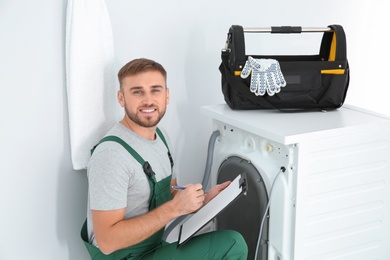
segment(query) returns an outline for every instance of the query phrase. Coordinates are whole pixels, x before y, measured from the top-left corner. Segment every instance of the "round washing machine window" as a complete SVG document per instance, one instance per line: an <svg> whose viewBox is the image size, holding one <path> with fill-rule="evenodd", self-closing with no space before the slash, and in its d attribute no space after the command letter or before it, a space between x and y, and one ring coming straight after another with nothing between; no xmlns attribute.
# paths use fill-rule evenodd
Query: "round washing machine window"
<svg viewBox="0 0 390 260"><path fill-rule="evenodd" d="M237 156L231 156L224 161L220 166L218 172L217 183L221 183L228 180L232 180L239 174L245 172L248 184L246 195L241 195L228 207L216 217L217 230L223 230L227 229L239 231L243 236L248 246L248 259L254 259L259 236L261 222L266 210L268 200L268 196L261 174L250 161L248 161ZM261 239L258 250L258 255L256 260L267 260L268 220L267 217L262 230Z"/></svg>

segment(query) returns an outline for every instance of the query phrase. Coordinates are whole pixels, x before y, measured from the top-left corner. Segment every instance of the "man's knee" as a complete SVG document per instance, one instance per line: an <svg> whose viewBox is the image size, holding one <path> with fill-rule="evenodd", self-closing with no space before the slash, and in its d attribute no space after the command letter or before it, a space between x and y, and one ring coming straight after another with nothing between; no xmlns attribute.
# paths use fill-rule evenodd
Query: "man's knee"
<svg viewBox="0 0 390 260"><path fill-rule="evenodd" d="M247 259L248 252L248 248L245 240L241 234L239 232L231 230L222 230L220 231L216 231L219 233L218 236L220 240L221 238L220 242L224 243L225 246L227 246L225 256L221 259Z"/></svg>

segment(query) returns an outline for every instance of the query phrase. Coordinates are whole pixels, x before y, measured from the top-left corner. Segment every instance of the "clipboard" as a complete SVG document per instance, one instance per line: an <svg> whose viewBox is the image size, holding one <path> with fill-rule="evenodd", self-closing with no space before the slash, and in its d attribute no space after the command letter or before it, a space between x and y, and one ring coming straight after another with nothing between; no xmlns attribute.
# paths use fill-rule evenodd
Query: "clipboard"
<svg viewBox="0 0 390 260"><path fill-rule="evenodd" d="M247 183L245 171L236 177L230 184L230 185L223 190L209 202L189 218L180 226L178 242L177 243L177 247L179 247L189 240L191 238L202 228L210 221L220 213L234 201L239 196L247 191Z"/></svg>

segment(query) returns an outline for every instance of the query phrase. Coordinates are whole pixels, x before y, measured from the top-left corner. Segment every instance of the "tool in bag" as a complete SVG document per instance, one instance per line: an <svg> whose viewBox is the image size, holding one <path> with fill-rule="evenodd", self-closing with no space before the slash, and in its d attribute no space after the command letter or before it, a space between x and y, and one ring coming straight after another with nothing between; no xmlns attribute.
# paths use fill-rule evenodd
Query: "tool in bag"
<svg viewBox="0 0 390 260"><path fill-rule="evenodd" d="M225 47L221 53L222 62L219 68L222 80L222 90L226 103L233 109L305 109L312 109L327 110L336 109L342 106L345 100L350 78L347 54L345 33L341 25L331 25L326 28L307 28L287 26L266 28L244 28L239 25L232 25L229 30ZM312 55L247 55L245 51L245 44L244 33L264 33L279 34L306 33L309 32L323 33L319 53Z"/></svg>

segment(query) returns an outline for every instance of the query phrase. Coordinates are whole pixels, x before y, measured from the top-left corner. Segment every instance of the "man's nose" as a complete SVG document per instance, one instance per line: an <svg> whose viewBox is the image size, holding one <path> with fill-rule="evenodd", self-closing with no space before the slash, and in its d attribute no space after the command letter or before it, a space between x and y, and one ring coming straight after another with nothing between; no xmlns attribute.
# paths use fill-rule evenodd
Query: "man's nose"
<svg viewBox="0 0 390 260"><path fill-rule="evenodd" d="M152 93L145 93L142 101L144 105L145 104L149 105L152 104L154 102L153 98L151 94Z"/></svg>

